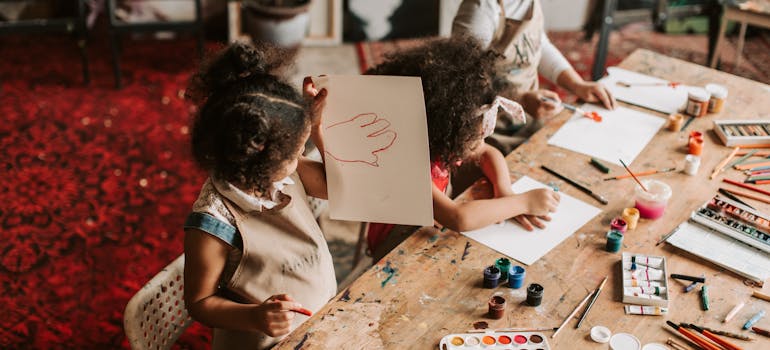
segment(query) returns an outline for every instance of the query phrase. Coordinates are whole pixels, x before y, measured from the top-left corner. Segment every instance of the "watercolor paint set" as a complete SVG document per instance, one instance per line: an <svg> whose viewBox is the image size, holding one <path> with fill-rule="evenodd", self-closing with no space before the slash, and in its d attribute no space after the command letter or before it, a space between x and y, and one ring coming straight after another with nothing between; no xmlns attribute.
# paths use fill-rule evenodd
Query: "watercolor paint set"
<svg viewBox="0 0 770 350"><path fill-rule="evenodd" d="M667 313L669 298L667 278L666 259L661 256L643 255L623 252L621 262L623 281L623 295L622 302L628 304L625 308L626 314L655 315L661 315Z"/></svg>
<svg viewBox="0 0 770 350"><path fill-rule="evenodd" d="M447 335L442 338L439 344L439 350L468 349L482 348L487 349L534 350L551 350L544 334L539 332L519 332L497 331L488 331L483 333L464 333Z"/></svg>
<svg viewBox="0 0 770 350"><path fill-rule="evenodd" d="M726 147L765 144L770 144L770 120L719 120L714 122L714 130L716 134Z"/></svg>
<svg viewBox="0 0 770 350"><path fill-rule="evenodd" d="M757 211L742 204L722 196L716 195L704 206L693 212L691 216L692 221L713 229L736 240L770 254L770 218Z"/></svg>

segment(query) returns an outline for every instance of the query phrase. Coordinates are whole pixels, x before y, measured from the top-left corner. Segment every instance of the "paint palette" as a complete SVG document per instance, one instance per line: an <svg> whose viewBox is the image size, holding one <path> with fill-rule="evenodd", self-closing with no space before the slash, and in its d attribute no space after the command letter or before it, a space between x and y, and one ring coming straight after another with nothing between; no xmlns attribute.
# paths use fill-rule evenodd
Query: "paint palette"
<svg viewBox="0 0 770 350"><path fill-rule="evenodd" d="M714 121L714 131L719 138L725 145L730 147L737 146L765 144L770 144L770 120L722 120L718 121Z"/></svg>
<svg viewBox="0 0 770 350"><path fill-rule="evenodd" d="M551 350L544 334L539 332L516 332L494 331L489 331L482 333L471 333L451 334L443 337L439 344L439 350L445 350L476 349L474 348L521 350Z"/></svg>
<svg viewBox="0 0 770 350"><path fill-rule="evenodd" d="M623 296L622 303L635 304L638 306L626 307L627 313L634 314L659 314L664 313L668 310L658 308L658 309L645 308L639 306L653 306L665 308L668 307L669 297L668 291L666 261L664 257L648 255L636 254L624 252L622 256Z"/></svg>

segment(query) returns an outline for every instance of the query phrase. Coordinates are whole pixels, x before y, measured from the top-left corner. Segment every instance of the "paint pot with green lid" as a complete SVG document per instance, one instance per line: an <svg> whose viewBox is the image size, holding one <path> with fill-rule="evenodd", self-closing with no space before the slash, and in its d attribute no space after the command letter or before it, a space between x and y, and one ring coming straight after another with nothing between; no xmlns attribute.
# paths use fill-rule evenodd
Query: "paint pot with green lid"
<svg viewBox="0 0 770 350"><path fill-rule="evenodd" d="M606 251L613 253L619 252L622 246L623 236L622 232L615 230L610 230L606 236L607 240L606 245Z"/></svg>
<svg viewBox="0 0 770 350"><path fill-rule="evenodd" d="M509 259L503 257L496 260L495 265L500 271L501 272L500 281L501 283L507 280L509 271L511 267L511 263Z"/></svg>

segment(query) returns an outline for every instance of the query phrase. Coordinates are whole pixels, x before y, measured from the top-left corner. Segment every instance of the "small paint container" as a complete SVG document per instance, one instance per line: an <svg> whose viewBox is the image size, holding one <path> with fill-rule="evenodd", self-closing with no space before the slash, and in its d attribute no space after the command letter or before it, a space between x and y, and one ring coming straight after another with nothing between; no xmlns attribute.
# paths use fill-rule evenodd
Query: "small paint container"
<svg viewBox="0 0 770 350"><path fill-rule="evenodd" d="M633 208L625 208L622 213L621 217L627 224L627 230L632 230L636 228L640 215L639 209Z"/></svg>
<svg viewBox="0 0 770 350"><path fill-rule="evenodd" d="M501 296L496 295L492 297L488 303L488 317L495 319L500 319L504 316L506 300Z"/></svg>
<svg viewBox="0 0 770 350"><path fill-rule="evenodd" d="M712 83L705 86L705 89L710 93L710 97L708 105L708 113L720 113L722 110L725 102L728 95L728 91L726 87L722 85Z"/></svg>
<svg viewBox="0 0 770 350"><path fill-rule="evenodd" d="M527 290L527 294L526 303L531 306L538 306L541 304L544 291L543 286L533 283L528 286Z"/></svg>
<svg viewBox="0 0 770 350"><path fill-rule="evenodd" d="M641 350L668 350L669 348L662 344L658 343L648 343L643 346Z"/></svg>
<svg viewBox="0 0 770 350"><path fill-rule="evenodd" d="M500 270L495 266L490 266L484 269L484 275L483 288L496 288L500 280L501 274Z"/></svg>
<svg viewBox="0 0 770 350"><path fill-rule="evenodd" d="M526 272L524 268L520 266L511 266L509 273L508 286L511 288L517 289L522 287L526 274Z"/></svg>
<svg viewBox="0 0 770 350"><path fill-rule="evenodd" d="M622 232L620 233L625 233L627 229L627 222L621 218L619 217L620 218L616 218L611 221L610 226L611 230L616 230Z"/></svg>
<svg viewBox="0 0 770 350"><path fill-rule="evenodd" d="M641 182L648 191L644 191L641 186L636 185L635 192L635 206L638 210L641 218L654 219L660 218L664 213L668 201L672 194L671 187L665 183L657 180L651 180L642 180Z"/></svg>
<svg viewBox="0 0 770 350"><path fill-rule="evenodd" d="M607 240L605 249L609 252L614 253L619 252L622 246L623 239L623 235L620 231L614 230L610 230L606 236Z"/></svg>
<svg viewBox="0 0 770 350"><path fill-rule="evenodd" d="M606 327L602 326L595 326L591 328L590 335L591 339L598 343L608 343L612 334L610 330Z"/></svg>
<svg viewBox="0 0 770 350"><path fill-rule="evenodd" d="M685 156L685 163L684 168L683 170L685 174L692 176L696 175L698 172L699 167L700 163L700 157L695 155L689 154Z"/></svg>
<svg viewBox="0 0 770 350"><path fill-rule="evenodd" d="M641 343L638 338L630 334L626 333L617 333L610 338L609 343L610 349L615 350L641 350Z"/></svg>
<svg viewBox="0 0 770 350"><path fill-rule="evenodd" d="M705 115L708 109L710 94L704 88L691 88L688 94L688 100L685 109L685 113L691 116L696 117L701 117Z"/></svg>
<svg viewBox="0 0 770 350"><path fill-rule="evenodd" d="M509 259L503 257L496 260L495 265L499 270L501 274L499 282L504 282L508 277L508 273L510 269L511 265L511 263Z"/></svg>
<svg viewBox="0 0 770 350"><path fill-rule="evenodd" d="M668 120L668 129L673 132L677 132L680 131L683 125L684 120L684 116L682 114L678 113L673 113L669 115Z"/></svg>
<svg viewBox="0 0 770 350"><path fill-rule="evenodd" d="M699 156L701 155L703 150L704 140L702 137L694 137L689 140L688 147L688 154Z"/></svg>

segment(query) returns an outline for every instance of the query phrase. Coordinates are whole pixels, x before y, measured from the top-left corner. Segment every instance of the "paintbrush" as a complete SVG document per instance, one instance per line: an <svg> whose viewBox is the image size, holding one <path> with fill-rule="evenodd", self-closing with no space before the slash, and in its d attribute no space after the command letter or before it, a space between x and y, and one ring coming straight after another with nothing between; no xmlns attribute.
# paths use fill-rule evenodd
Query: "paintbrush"
<svg viewBox="0 0 770 350"><path fill-rule="evenodd" d="M549 97L541 96L541 100L550 102L562 105L566 109L580 114L593 120L597 122L601 122L602 118L597 112L593 111L589 112L582 109L576 106L567 103L561 102Z"/></svg>
<svg viewBox="0 0 770 350"><path fill-rule="evenodd" d="M608 277L609 276L606 276L596 289L591 300L588 305L583 312L575 328L579 328L582 323L586 318L590 310L595 303L598 298L598 297L607 281Z"/></svg>
<svg viewBox="0 0 770 350"><path fill-rule="evenodd" d="M624 162L622 159L619 159L621 163L627 171L641 187L645 192L649 192L646 187L642 184L634 174Z"/></svg>
<svg viewBox="0 0 770 350"><path fill-rule="evenodd" d="M496 332L526 332L549 331L557 331L559 327L551 327L529 328L524 327L520 328L513 328L491 329L480 329L468 330L467 333L475 333Z"/></svg>
<svg viewBox="0 0 770 350"><path fill-rule="evenodd" d="M561 325L559 327L553 334L551 338L555 338L557 335L564 327L575 315L579 310L588 300L591 296L592 294L590 291L586 296L565 319Z"/></svg>
<svg viewBox="0 0 770 350"><path fill-rule="evenodd" d="M616 84L620 86L622 86L628 88L635 86L668 86L674 88L675 88L682 84L679 82L660 82L638 83L630 83L622 81L617 81Z"/></svg>
<svg viewBox="0 0 770 350"><path fill-rule="evenodd" d="M658 170L651 170L632 174L638 177L640 176L644 176L656 174L663 173L671 172L676 170L676 168L672 167L673 168L669 168ZM625 175L620 175L608 178L603 179L604 181L615 180L623 179L631 177L631 174L623 174Z"/></svg>

